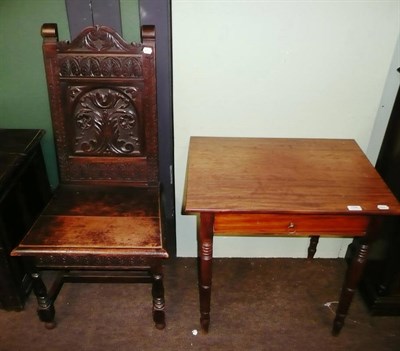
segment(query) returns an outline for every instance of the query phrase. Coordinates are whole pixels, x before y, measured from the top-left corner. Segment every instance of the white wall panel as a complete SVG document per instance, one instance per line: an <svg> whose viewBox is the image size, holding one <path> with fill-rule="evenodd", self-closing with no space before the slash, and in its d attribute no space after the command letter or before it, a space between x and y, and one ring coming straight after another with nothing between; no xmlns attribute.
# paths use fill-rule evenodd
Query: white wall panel
<svg viewBox="0 0 400 351"><path fill-rule="evenodd" d="M190 135L288 137L354 138L366 152L393 57L400 26L400 1L394 1L228 1L172 0L173 70L177 225L178 256L196 256L196 218L180 215L183 193L188 144ZM215 256L305 257L308 241L301 239L259 238L215 238ZM344 254L349 239L321 239L316 257L338 257Z"/></svg>

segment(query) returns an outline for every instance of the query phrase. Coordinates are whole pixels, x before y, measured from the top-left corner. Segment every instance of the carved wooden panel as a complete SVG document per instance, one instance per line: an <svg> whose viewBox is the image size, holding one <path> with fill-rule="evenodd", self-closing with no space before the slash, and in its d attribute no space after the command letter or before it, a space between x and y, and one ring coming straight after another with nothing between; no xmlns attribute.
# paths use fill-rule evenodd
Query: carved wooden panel
<svg viewBox="0 0 400 351"><path fill-rule="evenodd" d="M64 51L93 51L97 52L102 51L131 51L135 48L139 51L141 47L141 43L128 43L117 33L111 30L110 28L102 26L95 26L83 31L74 39L72 43L67 42L60 42L60 49Z"/></svg>
<svg viewBox="0 0 400 351"><path fill-rule="evenodd" d="M142 150L141 129L141 123L139 115L134 104L139 88L135 87L109 88L97 88L89 90L82 86L73 86L68 88L67 94L69 98L68 103L71 109L71 117L67 119L69 130L72 134L69 139L72 141L72 152L76 155L140 155Z"/></svg>
<svg viewBox="0 0 400 351"><path fill-rule="evenodd" d="M102 267L107 266L111 268L124 266L128 268L146 265L151 266L155 262L154 258L149 257L149 258L128 255L124 256L118 255L112 255L108 254L103 256L82 254L82 255L67 256L63 255L50 255L40 256L36 258L36 262L37 266L53 267L55 268L68 266L77 268L84 267L86 268L91 267Z"/></svg>
<svg viewBox="0 0 400 351"><path fill-rule="evenodd" d="M101 158L96 159L91 162L79 162L81 159L73 160L78 162L70 162L65 165L64 174L68 179L79 180L90 180L93 176L95 170L96 180L113 180L118 179L124 181L134 182L133 181L143 182L149 180L148 175L148 167L146 158L141 157L133 161L128 158L124 158L127 161L111 162L108 159L104 160ZM150 179L154 182L158 179Z"/></svg>

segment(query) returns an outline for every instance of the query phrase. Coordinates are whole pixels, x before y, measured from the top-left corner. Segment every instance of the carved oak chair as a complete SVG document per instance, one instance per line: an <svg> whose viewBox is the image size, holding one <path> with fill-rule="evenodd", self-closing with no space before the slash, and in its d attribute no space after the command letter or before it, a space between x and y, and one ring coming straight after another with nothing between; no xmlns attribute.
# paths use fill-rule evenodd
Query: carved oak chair
<svg viewBox="0 0 400 351"><path fill-rule="evenodd" d="M15 256L23 256L33 279L33 289L38 301L38 316L49 329L55 326L54 301L64 282L99 281L147 282L152 283L153 319L158 329L165 327L162 263L168 256L164 242L159 180L155 63L155 31L153 26L142 26L142 42L129 44L110 28L100 26L87 28L71 42L59 42L56 24L44 24L42 28L43 50L60 179L59 185L48 205L25 237L11 254ZM60 273L50 289L45 288L40 272L44 269L56 270Z"/></svg>

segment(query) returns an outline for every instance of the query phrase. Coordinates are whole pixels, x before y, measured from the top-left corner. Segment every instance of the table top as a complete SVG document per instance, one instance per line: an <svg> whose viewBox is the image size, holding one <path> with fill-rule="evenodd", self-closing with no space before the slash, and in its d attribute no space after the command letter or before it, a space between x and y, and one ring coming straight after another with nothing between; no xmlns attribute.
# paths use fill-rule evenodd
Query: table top
<svg viewBox="0 0 400 351"><path fill-rule="evenodd" d="M189 150L183 211L187 214L205 212L256 213L352 214L395 215L400 214L400 204L354 140L336 139L254 138L198 137L191 137Z"/></svg>

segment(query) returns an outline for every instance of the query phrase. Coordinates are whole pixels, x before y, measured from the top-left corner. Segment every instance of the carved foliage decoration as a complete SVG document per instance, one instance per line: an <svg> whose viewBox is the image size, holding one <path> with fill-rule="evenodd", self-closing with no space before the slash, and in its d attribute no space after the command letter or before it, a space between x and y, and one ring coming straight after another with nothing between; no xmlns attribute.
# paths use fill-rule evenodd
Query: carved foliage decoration
<svg viewBox="0 0 400 351"><path fill-rule="evenodd" d="M131 56L121 56L117 57L101 56L86 56L82 57L76 56L65 56L60 58L59 67L60 65L60 77L114 77L135 78L139 78L143 76L142 71L142 64L139 57Z"/></svg>
<svg viewBox="0 0 400 351"><path fill-rule="evenodd" d="M69 95L73 110L70 129L73 134L74 145L73 146L73 152L78 155L140 155L141 151L140 124L140 120L133 102L138 92L138 88L128 87L121 91L109 88L101 88L85 91L80 87L69 87Z"/></svg>

